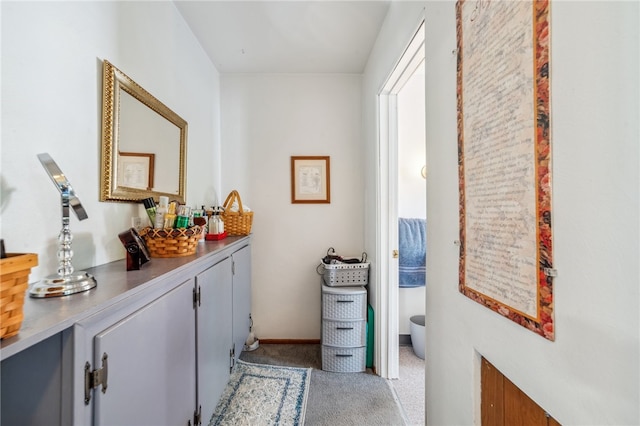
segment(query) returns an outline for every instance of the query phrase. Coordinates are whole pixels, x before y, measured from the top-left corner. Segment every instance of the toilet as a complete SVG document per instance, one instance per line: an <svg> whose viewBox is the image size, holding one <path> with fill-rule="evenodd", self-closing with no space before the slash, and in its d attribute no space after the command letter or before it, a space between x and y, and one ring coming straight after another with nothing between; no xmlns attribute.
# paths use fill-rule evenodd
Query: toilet
<svg viewBox="0 0 640 426"><path fill-rule="evenodd" d="M420 358L424 360L425 358L425 315L416 315L410 317L410 332L413 349L415 354Z"/></svg>

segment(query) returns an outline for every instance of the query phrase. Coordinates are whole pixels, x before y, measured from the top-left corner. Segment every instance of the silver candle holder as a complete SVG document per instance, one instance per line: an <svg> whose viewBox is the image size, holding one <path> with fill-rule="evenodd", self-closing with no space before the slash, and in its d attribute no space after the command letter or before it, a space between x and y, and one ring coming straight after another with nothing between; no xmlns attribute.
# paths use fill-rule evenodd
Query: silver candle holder
<svg viewBox="0 0 640 426"><path fill-rule="evenodd" d="M72 262L73 255L72 244L73 238L69 225L69 214L70 208L80 221L88 218L87 214L71 185L63 173L48 153L38 154L38 158L49 175L54 184L61 194L62 218L62 228L58 236L59 247L57 253L59 263L56 274L47 277L31 286L29 293L31 297L40 298L62 296L82 292L96 287L97 282L93 276L83 271L75 271Z"/></svg>

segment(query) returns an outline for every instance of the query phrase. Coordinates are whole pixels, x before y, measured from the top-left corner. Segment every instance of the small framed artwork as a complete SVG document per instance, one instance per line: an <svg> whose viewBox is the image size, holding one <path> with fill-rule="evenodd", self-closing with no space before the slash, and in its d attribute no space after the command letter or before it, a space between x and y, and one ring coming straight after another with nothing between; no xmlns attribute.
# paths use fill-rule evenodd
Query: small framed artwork
<svg viewBox="0 0 640 426"><path fill-rule="evenodd" d="M119 186L138 189L151 190L154 185L154 170L155 154L149 153L119 152L118 157L118 177L117 181Z"/></svg>
<svg viewBox="0 0 640 426"><path fill-rule="evenodd" d="M330 156L291 156L291 203L330 203Z"/></svg>

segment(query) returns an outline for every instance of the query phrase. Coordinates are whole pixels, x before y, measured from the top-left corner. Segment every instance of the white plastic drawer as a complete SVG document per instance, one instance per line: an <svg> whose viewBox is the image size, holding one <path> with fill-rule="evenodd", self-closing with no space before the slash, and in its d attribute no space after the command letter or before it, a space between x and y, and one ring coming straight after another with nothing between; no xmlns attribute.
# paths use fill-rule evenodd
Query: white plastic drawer
<svg viewBox="0 0 640 426"><path fill-rule="evenodd" d="M346 373L355 372L362 372L366 370L366 347L350 348L339 348L328 346L322 346L322 370L326 371Z"/></svg>
<svg viewBox="0 0 640 426"><path fill-rule="evenodd" d="M366 290L360 290L361 287L351 291L345 290L346 287L339 288L346 291L335 291L337 288L331 288L332 291L325 291L326 286L323 286L322 303L323 319L366 319L366 305L367 301L366 294Z"/></svg>
<svg viewBox="0 0 640 426"><path fill-rule="evenodd" d="M337 347L358 347L366 345L366 323L364 320L348 321L344 321L324 320L322 327L322 344Z"/></svg>

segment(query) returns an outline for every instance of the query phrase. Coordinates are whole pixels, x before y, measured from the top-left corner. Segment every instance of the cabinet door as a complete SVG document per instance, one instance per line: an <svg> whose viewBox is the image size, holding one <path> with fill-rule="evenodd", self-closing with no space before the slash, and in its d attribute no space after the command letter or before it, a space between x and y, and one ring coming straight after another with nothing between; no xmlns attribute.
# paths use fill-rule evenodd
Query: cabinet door
<svg viewBox="0 0 640 426"><path fill-rule="evenodd" d="M242 350L250 331L251 322L250 318L251 312L251 250L250 246L246 246L232 254L232 258L234 263L233 288L233 342L235 346L235 359L237 360Z"/></svg>
<svg viewBox="0 0 640 426"><path fill-rule="evenodd" d="M197 289L200 293L200 304L196 310L197 314L198 394L198 403L201 408L202 424L208 424L220 397L229 379L231 362L230 354L232 337L231 333L232 327L232 266L230 257L225 259L206 270L196 276L196 283Z"/></svg>
<svg viewBox="0 0 640 426"><path fill-rule="evenodd" d="M108 372L106 393L99 387L93 391L94 415L94 425L99 426L132 425L185 425L193 418L195 401L195 327L193 303L193 280L189 280L141 309L95 336L94 341L94 369L103 365L103 354L107 355Z"/></svg>

